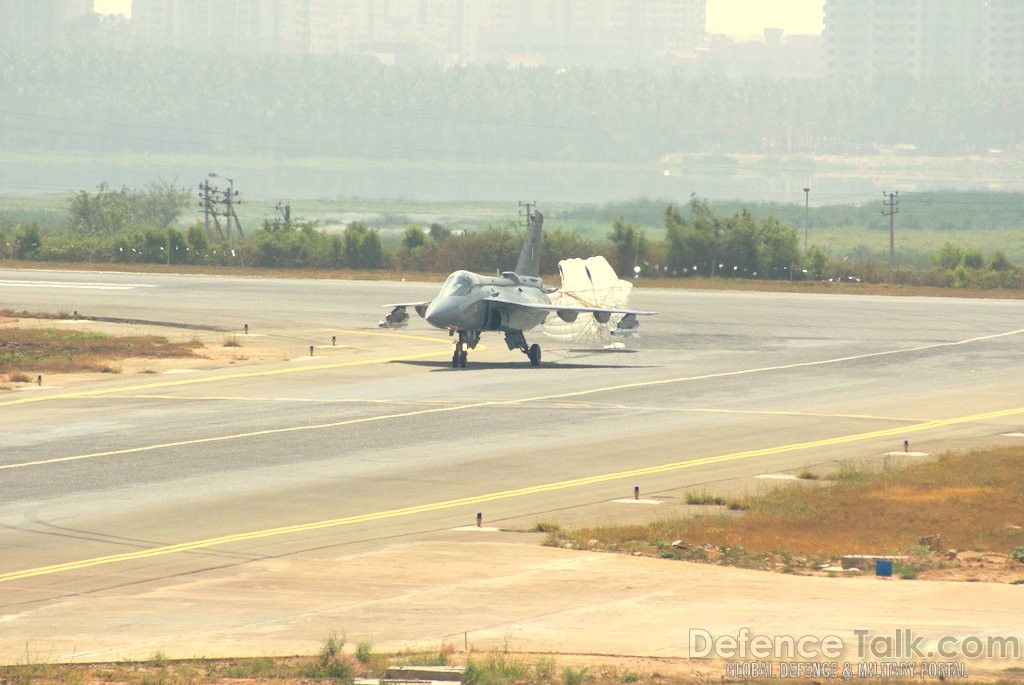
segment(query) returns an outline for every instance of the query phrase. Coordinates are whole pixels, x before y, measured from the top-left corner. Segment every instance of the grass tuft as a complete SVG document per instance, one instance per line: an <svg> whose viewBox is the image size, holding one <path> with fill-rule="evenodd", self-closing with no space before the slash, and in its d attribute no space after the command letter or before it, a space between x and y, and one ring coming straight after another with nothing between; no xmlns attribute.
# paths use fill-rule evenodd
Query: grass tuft
<svg viewBox="0 0 1024 685"><path fill-rule="evenodd" d="M356 660L363 664L369 663L373 655L373 644L369 641L362 641L357 643L355 655Z"/></svg>
<svg viewBox="0 0 1024 685"><path fill-rule="evenodd" d="M708 491L687 492L685 500L688 505L717 505L721 506L726 504L726 499L719 496L714 496L707 492Z"/></svg>
<svg viewBox="0 0 1024 685"><path fill-rule="evenodd" d="M504 685L520 682L531 682L532 668L527 661L506 648L501 650L491 650L481 660L471 656L467 660L462 681L463 685Z"/></svg>
<svg viewBox="0 0 1024 685"><path fill-rule="evenodd" d="M307 666L304 672L306 676L312 678L350 681L354 678L356 671L354 660L343 653L343 649L345 642L344 636L339 637L335 632L324 640L322 647L314 662Z"/></svg>
<svg viewBox="0 0 1024 685"><path fill-rule="evenodd" d="M590 679L589 674L589 669L584 666L577 668L566 666L562 671L562 681L563 685L582 685Z"/></svg>
<svg viewBox="0 0 1024 685"><path fill-rule="evenodd" d="M557 533L561 528L560 524L556 522L542 521L538 521L533 528L533 532L549 533Z"/></svg>

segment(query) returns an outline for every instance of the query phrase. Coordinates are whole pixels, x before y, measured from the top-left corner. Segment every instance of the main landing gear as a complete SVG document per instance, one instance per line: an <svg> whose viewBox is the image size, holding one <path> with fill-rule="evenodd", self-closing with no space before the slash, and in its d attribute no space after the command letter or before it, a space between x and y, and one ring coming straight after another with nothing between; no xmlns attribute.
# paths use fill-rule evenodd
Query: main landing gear
<svg viewBox="0 0 1024 685"><path fill-rule="evenodd" d="M528 345L522 331L507 331L505 335L506 343L509 349L518 349L528 356L532 366L539 367L541 360L541 349L539 344Z"/></svg>
<svg viewBox="0 0 1024 685"><path fill-rule="evenodd" d="M467 368L468 349L474 349L480 338L480 331L461 331L452 332L452 336L458 332L458 339L455 343L451 364L451 368ZM528 356L531 366L536 367L540 366L542 354L540 344L528 345L522 331L507 331L505 335L506 343L509 349L518 349Z"/></svg>
<svg viewBox="0 0 1024 685"><path fill-rule="evenodd" d="M541 359L541 349L539 344L532 344L527 352L527 354L532 366L536 367L540 365Z"/></svg>

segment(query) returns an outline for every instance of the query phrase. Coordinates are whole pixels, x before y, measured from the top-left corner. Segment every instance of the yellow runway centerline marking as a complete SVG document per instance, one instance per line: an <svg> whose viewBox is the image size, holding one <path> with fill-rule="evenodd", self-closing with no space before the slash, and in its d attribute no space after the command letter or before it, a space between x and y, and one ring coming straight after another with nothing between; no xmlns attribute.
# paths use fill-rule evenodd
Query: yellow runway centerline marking
<svg viewBox="0 0 1024 685"><path fill-rule="evenodd" d="M910 426L904 426L817 440L737 452L623 471L615 472L436 502L307 523L184 542L177 544L62 563L0 574L0 583L66 572L104 565L145 559L242 542L340 527L354 524L415 515L531 495L587 486L615 480L630 479L713 464L850 443L970 423L974 423L1024 414L1024 406L966 416L933 420Z"/></svg>

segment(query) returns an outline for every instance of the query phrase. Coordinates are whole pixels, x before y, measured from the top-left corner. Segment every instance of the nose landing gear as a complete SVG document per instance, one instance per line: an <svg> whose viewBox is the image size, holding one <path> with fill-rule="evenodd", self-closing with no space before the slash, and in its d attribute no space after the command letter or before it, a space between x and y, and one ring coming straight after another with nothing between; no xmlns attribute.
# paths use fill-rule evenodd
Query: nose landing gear
<svg viewBox="0 0 1024 685"><path fill-rule="evenodd" d="M457 343L451 362L452 368L467 368L468 352L462 349L462 343Z"/></svg>

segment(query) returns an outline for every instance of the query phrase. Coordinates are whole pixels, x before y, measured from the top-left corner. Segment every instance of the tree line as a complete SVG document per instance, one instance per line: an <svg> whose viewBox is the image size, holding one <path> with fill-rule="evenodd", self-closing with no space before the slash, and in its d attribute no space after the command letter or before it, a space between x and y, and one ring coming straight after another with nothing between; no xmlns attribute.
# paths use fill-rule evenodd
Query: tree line
<svg viewBox="0 0 1024 685"><path fill-rule="evenodd" d="M384 65L369 57L350 56L205 54L134 51L129 61L117 50L78 48L60 51L30 51L0 47L0 149L12 151L91 151L106 154L251 154L254 150L279 157L322 156L383 159L517 159L527 149L531 160L599 162L650 161L671 153L809 152L840 154L874 153L874 145L910 144L925 154L957 154L1007 148L1024 143L1024 100L1012 86L922 81L899 75L866 83L761 76L736 79L683 65L672 69L507 68L501 64L454 67L424 64Z"/></svg>
<svg viewBox="0 0 1024 685"><path fill-rule="evenodd" d="M191 201L189 192L161 182L143 190L98 188L96 193L80 191L67 199L67 216L58 230L44 231L36 221L7 222L0 216L0 259L62 262L186 264L297 269L391 270L438 274L464 269L490 274L514 266L523 240L522 232L511 226L491 226L475 232L456 232L439 224L406 226L400 237L386 236L362 221L353 221L340 231L325 231L314 222L266 221L261 229L243 238L227 240L198 223L184 229L177 223ZM640 225L617 214L603 237L589 238L563 228L543 231L541 273L556 274L559 259L605 255L621 277L690 278L694 277L791 280L867 281L950 287L1024 288L1024 272L997 249L990 256L949 243L931 257L928 267L900 266L893 269L875 260L836 259L814 246L802 253L796 228L771 215L757 218L745 207L728 215L715 210L707 200L693 195L686 205L670 204L662 209L663 239L651 239Z"/></svg>

